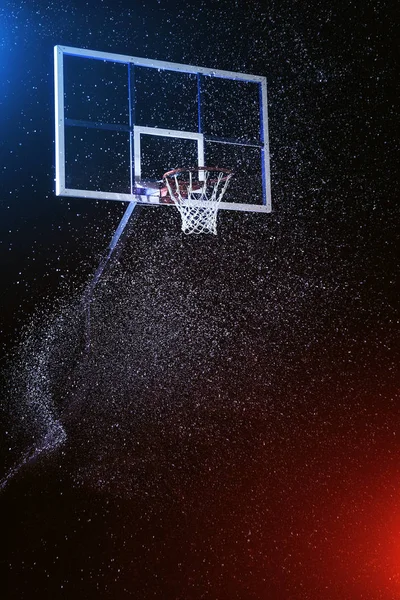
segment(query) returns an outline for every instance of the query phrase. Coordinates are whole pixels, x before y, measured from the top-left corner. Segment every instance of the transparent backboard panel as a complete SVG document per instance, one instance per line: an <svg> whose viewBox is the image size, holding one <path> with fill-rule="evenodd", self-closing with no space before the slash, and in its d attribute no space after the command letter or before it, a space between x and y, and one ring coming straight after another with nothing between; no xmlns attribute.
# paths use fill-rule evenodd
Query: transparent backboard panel
<svg viewBox="0 0 400 600"><path fill-rule="evenodd" d="M213 143L207 142L205 146L205 155L207 164L214 166L225 166L234 172L234 176L230 181L229 186L224 196L224 202L251 204L257 204L261 206L263 202L262 167L262 158L260 148L248 146L236 146L232 144Z"/></svg>
<svg viewBox="0 0 400 600"><path fill-rule="evenodd" d="M246 142L260 143L260 93L259 86L255 83L205 77L202 86L202 126L205 135L235 139Z"/></svg>
<svg viewBox="0 0 400 600"><path fill-rule="evenodd" d="M67 129L65 142L66 164L66 183L69 188L80 190L94 190L118 193L130 193L130 146L129 133L116 131L101 130L89 128L72 127Z"/></svg>
<svg viewBox="0 0 400 600"><path fill-rule="evenodd" d="M128 69L127 65L66 55L64 62L65 117L69 119L114 124L122 124L129 125L129 112Z"/></svg>
<svg viewBox="0 0 400 600"><path fill-rule="evenodd" d="M138 67L134 67L135 90L133 107L135 124L141 126L187 131L196 131L198 126L197 95L197 77L190 74Z"/></svg>
<svg viewBox="0 0 400 600"><path fill-rule="evenodd" d="M176 168L209 167L231 168L234 176L220 205L222 209L271 212L266 78L262 76L231 72L88 50L55 46L56 195L131 201L147 204L161 204L161 178L165 172Z"/></svg>

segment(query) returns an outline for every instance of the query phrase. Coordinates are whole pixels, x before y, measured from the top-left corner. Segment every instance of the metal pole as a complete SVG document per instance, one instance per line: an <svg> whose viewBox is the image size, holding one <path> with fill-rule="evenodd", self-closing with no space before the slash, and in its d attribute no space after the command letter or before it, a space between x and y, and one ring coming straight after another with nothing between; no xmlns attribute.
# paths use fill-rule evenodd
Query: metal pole
<svg viewBox="0 0 400 600"><path fill-rule="evenodd" d="M118 257L122 249L124 241L129 234L129 228L125 229L136 206L137 202L130 202L109 244L107 253L104 255L91 280L88 284L83 294L82 301L83 308L85 315L85 342L86 350L89 351L91 346L91 304L95 289L106 267L110 264L111 260L115 261Z"/></svg>

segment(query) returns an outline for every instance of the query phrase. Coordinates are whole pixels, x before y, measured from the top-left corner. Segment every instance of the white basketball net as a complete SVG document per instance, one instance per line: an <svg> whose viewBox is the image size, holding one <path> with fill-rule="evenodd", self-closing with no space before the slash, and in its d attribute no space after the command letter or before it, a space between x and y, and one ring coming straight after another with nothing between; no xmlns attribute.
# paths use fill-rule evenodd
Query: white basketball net
<svg viewBox="0 0 400 600"><path fill-rule="evenodd" d="M182 219L182 231L186 234L195 234L208 233L217 234L217 214L220 202L227 188L233 173L226 169L209 168L177 169L164 174L163 179L168 191L168 195L178 208ZM193 174L199 177L194 179Z"/></svg>

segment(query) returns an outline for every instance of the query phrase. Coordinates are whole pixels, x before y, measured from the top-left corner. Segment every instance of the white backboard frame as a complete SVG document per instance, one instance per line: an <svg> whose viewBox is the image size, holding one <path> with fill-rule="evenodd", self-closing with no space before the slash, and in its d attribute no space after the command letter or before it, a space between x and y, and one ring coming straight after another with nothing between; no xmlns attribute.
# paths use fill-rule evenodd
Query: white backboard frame
<svg viewBox="0 0 400 600"><path fill-rule="evenodd" d="M133 162L131 166L131 193L121 193L98 190L73 189L66 186L66 170L65 129L67 125L65 115L64 56L74 56L165 70L213 77L238 81L258 83L260 87L260 143L262 167L262 204L249 204L234 202L221 202L219 208L223 210L233 210L251 212L271 212L270 160L268 134L267 89L266 77L167 62L63 46L55 46L54 51L55 95L55 186L56 196L91 198L99 200L109 200L126 201L144 204L170 206L160 202L159 194L153 191L144 193L136 188L136 182L140 180L141 171L140 154L140 135L152 135L197 140L198 154L198 166L204 166L204 135L201 131L191 132L139 126L132 124L130 128L131 134L131 158ZM236 143L229 140L220 139L218 143Z"/></svg>

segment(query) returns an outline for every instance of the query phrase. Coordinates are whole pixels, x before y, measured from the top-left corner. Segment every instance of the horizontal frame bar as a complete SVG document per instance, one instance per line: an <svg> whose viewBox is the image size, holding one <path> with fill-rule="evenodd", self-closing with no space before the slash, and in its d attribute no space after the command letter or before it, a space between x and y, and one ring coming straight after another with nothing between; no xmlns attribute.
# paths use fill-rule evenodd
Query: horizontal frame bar
<svg viewBox="0 0 400 600"><path fill-rule="evenodd" d="M107 130L114 131L121 131L129 133L131 131L131 127L129 125L115 124L82 120L66 118L65 123L66 126L75 127L86 128Z"/></svg>
<svg viewBox="0 0 400 600"><path fill-rule="evenodd" d="M230 79L241 81L261 83L266 77L249 74L240 73L222 70L206 68L202 67L149 59L118 54L96 51L65 46L55 46L64 54L72 56L78 56L119 63L132 64L139 66L186 73L207 75L215 77Z"/></svg>
<svg viewBox="0 0 400 600"><path fill-rule="evenodd" d="M67 188L60 195L67 197L75 197L98 200L106 200L115 201L134 202L143 205L167 207L168 206L176 206L172 203L166 203L160 202L160 197L159 193L151 194L131 194L111 192L105 192ZM265 205L257 204L250 204L227 202L220 202L219 209L224 210L232 210L245 212L247 211L265 213L270 212ZM207 206L207 203L193 201L199 206Z"/></svg>
<svg viewBox="0 0 400 600"><path fill-rule="evenodd" d="M233 138L225 138L209 136L206 134L204 134L204 138L206 142L215 143L234 145L249 147L264 148L264 143L251 142L247 141L237 140Z"/></svg>

